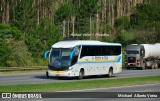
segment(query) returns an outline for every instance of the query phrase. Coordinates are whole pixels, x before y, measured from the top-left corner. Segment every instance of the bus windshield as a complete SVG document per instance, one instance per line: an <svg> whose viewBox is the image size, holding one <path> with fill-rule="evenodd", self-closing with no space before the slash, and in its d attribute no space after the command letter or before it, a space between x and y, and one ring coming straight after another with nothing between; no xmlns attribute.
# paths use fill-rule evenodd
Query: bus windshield
<svg viewBox="0 0 160 101"><path fill-rule="evenodd" d="M70 56L71 50L70 48L63 48L65 49L61 48L54 48L56 49L52 49L52 51L50 55L50 60L49 65L54 67L57 68L62 68L60 67L66 68L70 66L71 62Z"/></svg>
<svg viewBox="0 0 160 101"><path fill-rule="evenodd" d="M139 54L139 51L127 51L126 54Z"/></svg>

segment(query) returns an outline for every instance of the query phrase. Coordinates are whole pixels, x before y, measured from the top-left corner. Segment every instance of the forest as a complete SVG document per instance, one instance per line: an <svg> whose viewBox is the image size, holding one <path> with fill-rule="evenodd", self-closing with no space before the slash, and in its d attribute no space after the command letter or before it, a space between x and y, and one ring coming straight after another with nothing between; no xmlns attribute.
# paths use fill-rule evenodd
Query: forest
<svg viewBox="0 0 160 101"><path fill-rule="evenodd" d="M47 65L47 60L43 60L43 55L45 51L50 49L52 44L66 38L73 37L77 39L84 40L98 40L106 42L121 43L124 49L128 44L133 44L150 43L148 44L160 43L160 0L0 0L0 67L11 67L16 66L20 67L29 66L40 66ZM78 34L90 34L90 36L78 36ZM105 34L108 36L98 36L98 34Z"/></svg>

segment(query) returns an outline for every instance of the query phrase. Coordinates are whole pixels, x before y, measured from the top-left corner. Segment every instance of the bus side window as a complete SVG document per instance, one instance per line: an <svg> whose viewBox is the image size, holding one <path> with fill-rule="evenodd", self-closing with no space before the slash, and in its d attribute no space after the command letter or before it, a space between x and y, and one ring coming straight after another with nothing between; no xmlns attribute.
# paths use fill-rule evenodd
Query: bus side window
<svg viewBox="0 0 160 101"><path fill-rule="evenodd" d="M71 65L73 65L77 62L78 58L78 56L73 56L72 60Z"/></svg>
<svg viewBox="0 0 160 101"><path fill-rule="evenodd" d="M72 58L71 66L72 65L73 65L77 62L79 54L80 49L79 51L80 47L80 45L79 47L75 47L76 52L74 54Z"/></svg>
<svg viewBox="0 0 160 101"><path fill-rule="evenodd" d="M85 56L87 56L88 52L88 47L86 46L82 46L82 48L80 58L81 58Z"/></svg>
<svg viewBox="0 0 160 101"><path fill-rule="evenodd" d="M115 46L110 46L110 54L111 56L115 55Z"/></svg>
<svg viewBox="0 0 160 101"><path fill-rule="evenodd" d="M121 46L115 46L115 55L120 55L121 53Z"/></svg>

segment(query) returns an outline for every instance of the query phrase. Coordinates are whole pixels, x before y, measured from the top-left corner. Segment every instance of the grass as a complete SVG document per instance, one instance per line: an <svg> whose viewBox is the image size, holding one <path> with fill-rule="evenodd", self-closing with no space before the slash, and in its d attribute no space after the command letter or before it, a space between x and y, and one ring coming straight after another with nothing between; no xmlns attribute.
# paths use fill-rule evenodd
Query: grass
<svg viewBox="0 0 160 101"><path fill-rule="evenodd" d="M116 87L122 86L135 85L149 84L154 83L160 83L160 76L148 76L146 77L142 77L126 78L113 79L109 79L97 80L84 80L69 82L58 82L54 83L38 84L27 84L11 85L0 85L0 92L47 92L58 91L73 90L84 89L99 88Z"/></svg>

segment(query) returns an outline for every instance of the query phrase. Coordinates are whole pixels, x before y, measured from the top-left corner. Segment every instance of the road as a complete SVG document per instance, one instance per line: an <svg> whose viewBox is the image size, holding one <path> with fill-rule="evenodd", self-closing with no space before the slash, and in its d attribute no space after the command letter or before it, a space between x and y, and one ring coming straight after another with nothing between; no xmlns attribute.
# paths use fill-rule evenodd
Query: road
<svg viewBox="0 0 160 101"><path fill-rule="evenodd" d="M46 93L46 95L51 96L47 98L37 99L12 99L12 101L46 101L160 101L160 84L156 83L158 84L149 84L143 85L127 86L119 87L103 88L93 89L77 90L67 91L50 93ZM120 97L119 94L125 94L129 95L132 94L132 97L128 98L127 97L119 98ZM150 97L146 95L149 94L155 95L154 98L150 96ZM4 101L8 101L8 99L4 99ZM43 97L43 92L42 95ZM137 96L134 95L136 94ZM50 98L51 97L53 98Z"/></svg>
<svg viewBox="0 0 160 101"><path fill-rule="evenodd" d="M9 74L0 74L0 85L4 85L19 84L38 84L42 83L59 82L70 82L78 80L76 79L72 80L68 80L64 79L65 80L59 80L56 78L48 78L45 76L45 72L28 72L26 73ZM160 69L147 69L145 70L123 70L122 73L118 74L115 74L112 78L112 79L116 78L120 78L135 77L149 76L160 75ZM88 78L88 77L83 80L86 80L103 79L107 79L106 78L102 76L97 76L99 77L92 77Z"/></svg>
<svg viewBox="0 0 160 101"><path fill-rule="evenodd" d="M68 101L107 101L105 100L110 101L160 101L160 90L160 84L147 84L145 85L128 86L118 87L107 88L95 89L81 90L77 90L69 91L67 92L72 93L74 92L76 94L77 92L81 92L85 94L81 94L85 96L89 96L92 98L72 98L68 99L62 98L57 98L56 100L54 99L44 99L44 101L65 101L63 100ZM115 96L118 96L118 94L122 94L123 93L127 94L127 92L132 93L133 91L133 97L135 93L136 94L150 94L151 92L157 94L157 97L159 97L159 98L145 98L146 97L140 98L116 98L118 97L114 98L102 98L105 97L109 94L110 95L111 95L115 94L115 91L117 95ZM71 97L76 95L73 94L72 96L71 94ZM100 98L96 98L94 97L99 97L100 96ZM113 94L111 93L114 92ZM101 95L99 95L100 93ZM63 96L65 96L64 94ZM155 93L156 92L158 93Z"/></svg>

